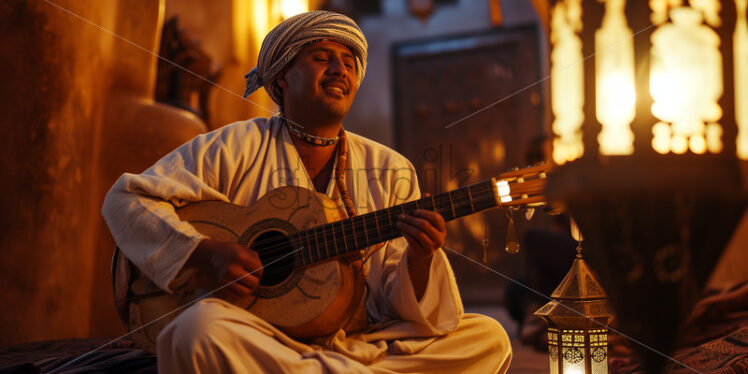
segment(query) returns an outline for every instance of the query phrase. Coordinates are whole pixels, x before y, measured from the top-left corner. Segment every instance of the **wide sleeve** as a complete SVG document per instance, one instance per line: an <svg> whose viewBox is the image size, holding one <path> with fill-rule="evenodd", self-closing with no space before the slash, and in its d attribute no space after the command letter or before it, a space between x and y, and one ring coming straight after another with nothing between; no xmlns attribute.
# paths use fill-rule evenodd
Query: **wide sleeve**
<svg viewBox="0 0 748 374"><path fill-rule="evenodd" d="M170 291L170 284L201 240L207 238L195 230L189 223L181 221L174 209L193 201L214 200L229 202L232 185L236 179L235 174L244 169L250 155L251 141L244 141L253 138L246 132L255 127L239 123L228 126L207 134L200 135L165 156L141 174L123 174L108 192L102 205L102 214L117 244L123 253L160 288Z"/></svg>
<svg viewBox="0 0 748 374"><path fill-rule="evenodd" d="M416 299L414 290L409 276L407 255L408 247L406 239L402 237L387 242L372 259L369 269L369 285L370 297L367 305L370 316L376 322L385 322L389 320L409 321L412 329L407 335L414 336L432 336L445 334L455 329L463 313L463 308L453 272L446 256L442 249L438 249L433 256L427 287L420 301ZM406 165L393 169L389 199L389 207L421 198L415 171L408 161Z"/></svg>

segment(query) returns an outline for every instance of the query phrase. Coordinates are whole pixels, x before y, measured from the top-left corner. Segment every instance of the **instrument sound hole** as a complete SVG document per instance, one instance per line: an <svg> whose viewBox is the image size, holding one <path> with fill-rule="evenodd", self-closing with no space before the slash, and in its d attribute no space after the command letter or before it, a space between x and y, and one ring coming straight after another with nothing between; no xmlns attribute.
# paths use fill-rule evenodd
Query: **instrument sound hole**
<svg viewBox="0 0 748 374"><path fill-rule="evenodd" d="M258 253L264 267L263 274L260 280L260 285L265 287L272 286L282 283L293 272L295 263L294 260L293 247L289 239L282 232L276 231L268 231L259 235L251 244L250 248Z"/></svg>

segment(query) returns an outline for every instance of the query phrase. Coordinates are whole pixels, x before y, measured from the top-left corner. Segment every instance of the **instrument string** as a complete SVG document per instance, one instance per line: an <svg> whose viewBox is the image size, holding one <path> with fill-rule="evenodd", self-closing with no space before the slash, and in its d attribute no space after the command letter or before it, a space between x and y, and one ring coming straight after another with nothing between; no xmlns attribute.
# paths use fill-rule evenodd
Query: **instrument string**
<svg viewBox="0 0 748 374"><path fill-rule="evenodd" d="M343 236L347 232L353 232L358 225L368 232L376 231L377 227L386 234L397 234L399 230L397 230L394 224L390 225L392 215L390 211L403 210L407 213L413 212L416 207L415 202L410 202L405 204L400 205L348 219L322 225L312 228L300 231L287 236L267 238L255 242L253 244L268 248L285 239L291 240L290 236L295 236L298 244L302 239L300 234L308 234L313 237L319 234L312 231L321 231L326 242L340 242L345 238L338 238L332 230L339 230ZM481 185L477 185L471 193L479 197L473 200L480 201L480 195L491 190L491 186ZM432 206L432 210L436 211L447 210L452 210L444 202L442 207L437 203L436 207ZM356 239L362 239L361 242L366 242L365 237L359 232L354 232L353 235L357 235ZM357 217L364 217L365 215L368 219L364 218L360 219L360 224L354 221ZM418 202L424 202L430 198L419 199ZM387 235L376 235L379 236L389 236ZM405 205L411 205L406 208ZM376 214L381 212L385 214ZM368 243L371 245L377 243ZM420 205L418 208L423 209ZM336 229L335 225L339 225ZM329 254L329 247L327 251Z"/></svg>
<svg viewBox="0 0 748 374"><path fill-rule="evenodd" d="M340 221L329 223L305 230L293 233L261 239L252 243L264 257L272 259L280 257L292 250L301 246L306 239L307 234L315 238L319 238L320 230L323 243L309 241L306 246L309 263L317 262L312 260L316 256L318 261L335 257L360 248L349 248L345 238L339 238L333 230L339 231L341 235L345 236L347 231L352 233L356 238L355 242L363 243L362 248L401 236L392 219L392 213L398 210L412 213L416 207L423 209L431 203L431 209L435 211L452 211L447 200L438 201L432 196L378 211ZM475 196L474 203L490 196L492 198L493 190L490 183L481 183L470 186L470 193ZM357 224L354 220L358 217L366 217L359 219L365 233L355 231ZM377 243L367 242L367 238L371 239L376 238ZM343 246L344 250L340 251L339 246ZM325 256L322 256L323 248ZM315 256L315 248L317 252Z"/></svg>
<svg viewBox="0 0 748 374"><path fill-rule="evenodd" d="M469 204L471 212L476 212L496 205L495 191L491 182L487 181L462 188L470 192L457 199L452 198L453 191L447 192L346 219L291 233L278 232L279 235L260 239L251 243L251 247L257 250L265 263L274 264L267 269L274 272L290 272L300 267L333 260L352 251L375 245L402 236L395 223L400 214L411 214L417 209L427 209L438 212L450 220L464 215L464 210ZM279 261L293 253L289 261ZM352 234L356 240L349 240ZM356 242L359 248L352 248Z"/></svg>

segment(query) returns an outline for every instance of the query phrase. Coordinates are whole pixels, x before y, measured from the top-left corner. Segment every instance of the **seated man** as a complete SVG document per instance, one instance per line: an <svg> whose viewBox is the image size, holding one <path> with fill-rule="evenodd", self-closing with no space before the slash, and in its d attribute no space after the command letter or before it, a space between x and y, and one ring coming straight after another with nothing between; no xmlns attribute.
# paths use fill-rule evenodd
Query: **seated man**
<svg viewBox="0 0 748 374"><path fill-rule="evenodd" d="M495 320L480 315L465 315L452 271L441 248L446 234L445 221L437 212L422 209L399 219L396 226L404 236L391 240L369 254L365 262L367 328L301 342L228 300L252 294L258 286L264 269L257 252L238 244L210 239L176 216L175 209L193 201L216 200L249 207L271 190L288 185L319 191L342 203L349 216L375 211L421 197L412 163L385 146L343 130L342 122L352 103L365 71L367 44L358 26L350 18L332 12L316 11L294 16L272 29L263 42L257 67L247 75L247 95L263 85L282 111L279 115L234 123L198 137L175 150L140 175L124 174L107 194L102 212L122 252L161 288L173 293L176 279L182 268L195 268L211 281L210 288L221 290L187 308L159 333L157 348L159 372L172 373L430 373L504 373L512 357L508 336Z"/></svg>

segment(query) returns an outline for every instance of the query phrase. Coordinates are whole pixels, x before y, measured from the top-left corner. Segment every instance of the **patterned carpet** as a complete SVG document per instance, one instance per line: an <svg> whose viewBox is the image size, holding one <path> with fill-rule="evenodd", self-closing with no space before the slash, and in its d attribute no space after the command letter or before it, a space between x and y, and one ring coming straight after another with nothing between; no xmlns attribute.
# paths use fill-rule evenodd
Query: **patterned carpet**
<svg viewBox="0 0 748 374"><path fill-rule="evenodd" d="M679 348L672 357L703 374L748 374L748 282L721 289L709 291L694 309L688 323L684 326ZM63 374L90 372L101 373L123 373L146 374L156 373L156 357L136 348L128 341L120 341L110 344L101 339L67 339L51 341L26 343L0 349L0 374L42 373L52 371ZM517 327L503 308L496 306L467 306L466 311L488 315L501 322L512 340L513 358L509 374L544 374L549 372L548 356L520 343L517 339ZM624 374L641 373L636 357L611 354L609 364L610 374ZM668 374L691 374L694 370L671 362L664 372ZM612 339L610 352L626 352L623 341Z"/></svg>

